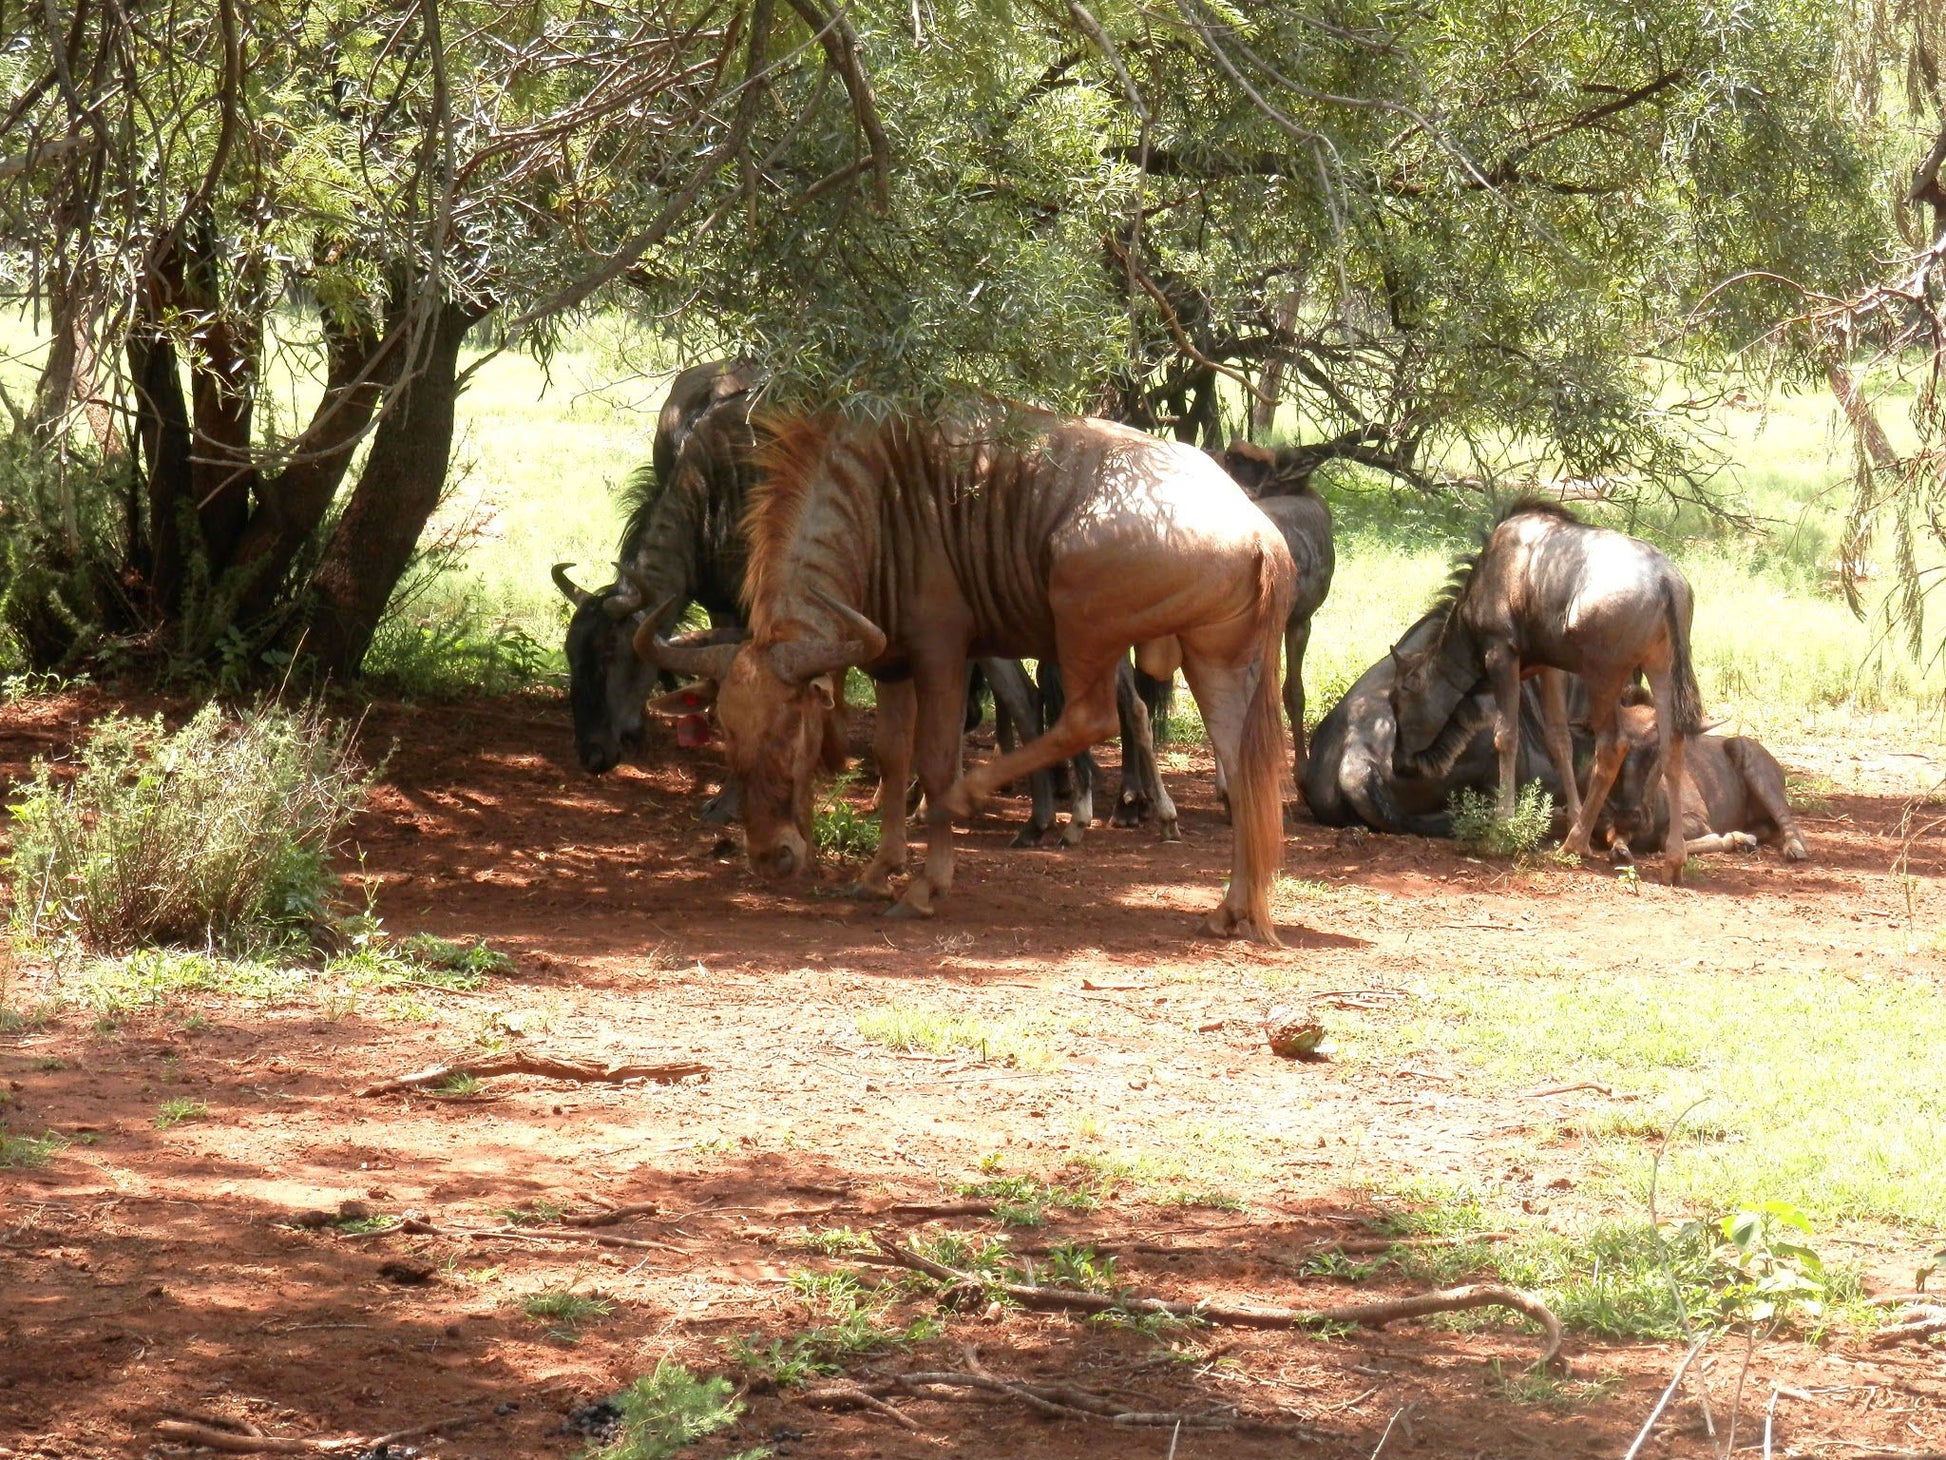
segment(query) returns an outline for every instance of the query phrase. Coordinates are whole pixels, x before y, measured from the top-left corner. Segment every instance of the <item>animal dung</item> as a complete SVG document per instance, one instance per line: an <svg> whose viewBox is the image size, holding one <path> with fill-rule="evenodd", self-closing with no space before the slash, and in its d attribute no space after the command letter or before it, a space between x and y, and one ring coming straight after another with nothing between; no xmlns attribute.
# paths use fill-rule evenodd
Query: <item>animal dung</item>
<svg viewBox="0 0 1946 1460"><path fill-rule="evenodd" d="M1324 1025L1308 1012L1280 1005L1272 1008L1265 1017L1264 1028L1271 1052L1281 1058L1304 1060L1320 1058L1320 1046L1325 1034Z"/></svg>

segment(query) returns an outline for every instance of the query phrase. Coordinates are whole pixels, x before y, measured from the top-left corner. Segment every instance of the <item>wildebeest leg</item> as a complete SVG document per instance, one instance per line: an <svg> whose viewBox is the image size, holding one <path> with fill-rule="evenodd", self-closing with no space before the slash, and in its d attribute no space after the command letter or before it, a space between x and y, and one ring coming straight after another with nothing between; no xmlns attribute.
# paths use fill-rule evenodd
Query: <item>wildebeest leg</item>
<svg viewBox="0 0 1946 1460"><path fill-rule="evenodd" d="M1511 645L1493 644L1484 657L1486 670L1492 685L1496 706L1494 739L1499 765L1498 811L1501 818L1510 819L1516 811L1519 748L1520 682L1520 662Z"/></svg>
<svg viewBox="0 0 1946 1460"><path fill-rule="evenodd" d="M910 678L877 684L877 717L874 746L880 775L879 806L880 835L877 853L849 890L855 896L890 897L889 877L903 871L907 842L907 788L910 778L917 694Z"/></svg>
<svg viewBox="0 0 1946 1460"><path fill-rule="evenodd" d="M1686 823L1685 786L1685 737L1672 725L1673 715L1659 712L1656 718L1659 746L1659 760L1668 810L1668 826L1665 839L1665 880L1671 886L1680 884L1687 853L1685 838ZM1648 675L1652 696L1657 707L1676 705L1675 678L1667 666L1651 670ZM1590 799L1595 794L1591 778Z"/></svg>
<svg viewBox="0 0 1946 1460"><path fill-rule="evenodd" d="M1065 651L1062 660L1064 683L1068 696L1058 721L1028 745L969 770L947 793L946 810L956 819L966 819L1000 784L1072 757L1115 733L1115 658L1089 660Z"/></svg>
<svg viewBox="0 0 1946 1460"><path fill-rule="evenodd" d="M1564 852L1577 856L1588 856L1594 824L1606 802L1608 794L1625 758L1628 746L1621 734L1618 719L1619 700L1624 683L1589 683L1590 726L1595 736L1595 755L1580 812L1561 847Z"/></svg>
<svg viewBox="0 0 1946 1460"><path fill-rule="evenodd" d="M1154 733L1157 724L1139 689L1138 673L1125 655L1117 669L1116 692L1122 744L1122 777L1112 824L1131 828L1154 814L1163 840L1177 840L1180 836L1177 810L1160 775Z"/></svg>
<svg viewBox="0 0 1946 1460"><path fill-rule="evenodd" d="M1564 806L1570 824L1579 820L1581 799L1574 771L1572 741L1567 712L1567 673L1556 669L1545 669L1539 675L1544 730L1548 751L1563 790Z"/></svg>
<svg viewBox="0 0 1946 1460"><path fill-rule="evenodd" d="M1311 630L1310 619L1292 619L1285 630L1285 677L1283 687L1283 698L1293 744L1294 785L1302 787L1308 758L1305 722L1305 694L1302 676L1302 666Z"/></svg>
<svg viewBox="0 0 1946 1460"><path fill-rule="evenodd" d="M1207 932L1220 936L1242 935L1277 946L1279 939L1269 909L1269 887L1281 857L1283 807L1279 787L1284 763L1283 730L1276 680L1275 644L1279 624L1272 623L1255 662L1239 658L1234 627L1226 626L1193 639L1185 635L1184 672L1201 710L1218 766L1232 792L1232 868L1226 895L1204 925Z"/></svg>
<svg viewBox="0 0 1946 1460"><path fill-rule="evenodd" d="M727 777L721 790L704 803L698 814L698 820L705 825L727 825L737 822L741 816L741 801L740 781L732 774Z"/></svg>
<svg viewBox="0 0 1946 1460"><path fill-rule="evenodd" d="M915 663L913 683L918 705L913 743L914 757L927 801L927 848L923 869L912 878L900 900L887 909L888 916L901 919L931 916L934 898L950 892L954 871L953 831L954 793L961 784L964 672L959 662L944 666Z"/></svg>
<svg viewBox="0 0 1946 1460"><path fill-rule="evenodd" d="M1743 780L1748 798L1758 806L1777 829L1785 859L1793 861L1807 860L1807 848L1788 802L1787 790L1781 768L1770 754L1740 737L1731 739L1724 749Z"/></svg>
<svg viewBox="0 0 1946 1460"><path fill-rule="evenodd" d="M1069 818L1061 833L1061 841L1064 846L1072 847L1080 845L1087 830L1094 820L1093 799L1093 785L1098 769L1090 751L1084 750L1072 760L1074 792L1070 807Z"/></svg>
<svg viewBox="0 0 1946 1460"><path fill-rule="evenodd" d="M1004 713L1012 732L1005 736L996 735L996 743L1004 753L1017 743L1018 733L1038 730L1042 715L1041 700L1023 666L1016 660L979 660L993 694L997 724ZM1032 803L1029 822L1016 836L1011 844L1016 848L1037 846L1056 819L1052 776L1043 771L1028 778Z"/></svg>
<svg viewBox="0 0 1946 1460"><path fill-rule="evenodd" d="M1711 854L1729 852L1748 852L1757 848L1758 842L1754 835L1743 831L1729 832L1685 839L1685 855Z"/></svg>

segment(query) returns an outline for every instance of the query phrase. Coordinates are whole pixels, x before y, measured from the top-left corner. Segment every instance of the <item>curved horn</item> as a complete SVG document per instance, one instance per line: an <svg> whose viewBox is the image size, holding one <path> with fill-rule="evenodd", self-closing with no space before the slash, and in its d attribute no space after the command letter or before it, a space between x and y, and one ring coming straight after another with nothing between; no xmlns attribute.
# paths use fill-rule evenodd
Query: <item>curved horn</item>
<svg viewBox="0 0 1946 1460"><path fill-rule="evenodd" d="M822 674L835 672L851 665L869 663L881 657L888 642L885 633L866 616L821 590L814 590L812 595L838 615L857 632L858 637L846 640L793 640L774 645L770 651L772 667L779 677L791 683L802 684Z"/></svg>
<svg viewBox="0 0 1946 1460"><path fill-rule="evenodd" d="M631 568L624 564L617 563L619 589L604 600L604 608L610 617L618 620L628 617L640 609L650 590L645 581Z"/></svg>
<svg viewBox="0 0 1946 1460"><path fill-rule="evenodd" d="M553 565L551 572L552 580L566 599L578 609L594 599L595 595L574 583L566 571L571 564L567 562L560 562Z"/></svg>
<svg viewBox="0 0 1946 1460"><path fill-rule="evenodd" d="M726 642L717 636L725 631L713 630L694 641L664 639L657 631L657 624L677 599L672 595L659 603L645 616L632 641L635 652L640 659L659 668L695 677L720 680L725 677L739 648L743 631L737 629L738 639Z"/></svg>

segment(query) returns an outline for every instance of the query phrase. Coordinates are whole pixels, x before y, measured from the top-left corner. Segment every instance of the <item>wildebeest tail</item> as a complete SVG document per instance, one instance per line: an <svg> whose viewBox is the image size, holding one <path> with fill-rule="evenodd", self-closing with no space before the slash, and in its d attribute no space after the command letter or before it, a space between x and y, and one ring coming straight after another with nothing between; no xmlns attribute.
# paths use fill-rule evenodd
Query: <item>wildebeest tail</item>
<svg viewBox="0 0 1946 1460"><path fill-rule="evenodd" d="M1671 642L1671 676L1672 682L1670 714L1676 733L1687 736L1700 733L1702 720L1700 692L1694 672L1689 643L1690 616L1687 611L1687 593L1665 585L1663 598L1665 615Z"/></svg>
<svg viewBox="0 0 1946 1460"><path fill-rule="evenodd" d="M1279 945L1270 903L1271 888L1282 863L1283 833L1282 782L1286 756L1280 680L1284 629L1295 587L1287 553L1267 551L1261 555L1257 605L1264 626L1257 683L1246 710L1237 773L1230 784L1231 812L1238 845L1237 872L1244 887L1232 890L1233 899L1239 892L1251 923L1268 943Z"/></svg>

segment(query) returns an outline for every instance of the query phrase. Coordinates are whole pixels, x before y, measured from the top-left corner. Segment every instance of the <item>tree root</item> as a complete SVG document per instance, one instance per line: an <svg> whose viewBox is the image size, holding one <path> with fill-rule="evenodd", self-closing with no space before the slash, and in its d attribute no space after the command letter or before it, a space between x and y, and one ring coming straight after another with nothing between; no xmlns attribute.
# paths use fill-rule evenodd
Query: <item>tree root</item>
<svg viewBox="0 0 1946 1460"><path fill-rule="evenodd" d="M635 1078L669 1084L688 1077L710 1074L711 1066L696 1062L675 1062L646 1065L622 1065L600 1066L523 1053L506 1053L438 1066L371 1085L357 1091L359 1097L405 1092L444 1084L456 1079L469 1077L482 1079L501 1075L524 1074L577 1083L621 1083Z"/></svg>
<svg viewBox="0 0 1946 1460"><path fill-rule="evenodd" d="M979 1276L937 1263L874 1233L880 1254L859 1254L858 1261L902 1267L928 1275L941 1282L978 1291L997 1291L1023 1306L1044 1311L1121 1312L1158 1315L1222 1325L1270 1329L1308 1328L1337 1322L1378 1329L1395 1320L1494 1306L1511 1309L1542 1325L1546 1338L1534 1368L1540 1370L1555 1366L1565 1339L1560 1321L1535 1295L1503 1285L1475 1284L1391 1299L1315 1309L1179 1301L1012 1283L989 1283Z"/></svg>
<svg viewBox="0 0 1946 1460"><path fill-rule="evenodd" d="M465 1414L368 1438L277 1437L226 1429L182 1420L160 1420L155 1427L155 1434L162 1439L232 1454L334 1455L373 1450L395 1442L465 1427L479 1422L481 1415Z"/></svg>

